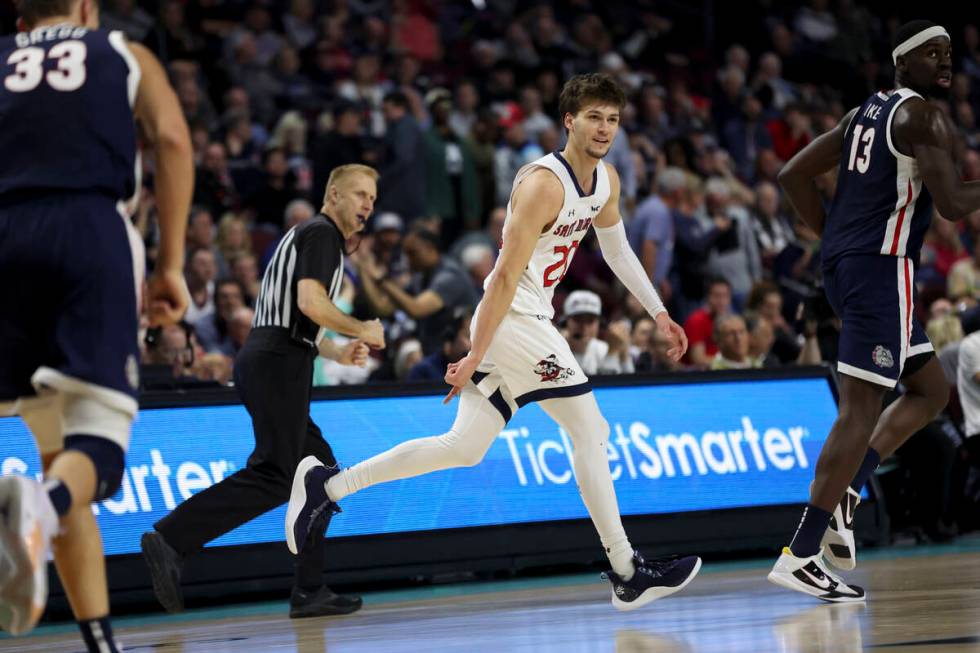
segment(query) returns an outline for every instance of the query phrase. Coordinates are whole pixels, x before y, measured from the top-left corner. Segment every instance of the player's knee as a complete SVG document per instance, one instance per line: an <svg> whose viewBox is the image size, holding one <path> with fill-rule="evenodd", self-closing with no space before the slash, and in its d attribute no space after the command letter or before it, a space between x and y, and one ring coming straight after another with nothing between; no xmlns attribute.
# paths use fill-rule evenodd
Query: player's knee
<svg viewBox="0 0 980 653"><path fill-rule="evenodd" d="M475 446L476 438L469 439L461 437L456 431L452 430L439 437L442 444L449 453L452 467L469 467L474 466L481 462L486 452L486 448L481 446Z"/></svg>
<svg viewBox="0 0 980 653"><path fill-rule="evenodd" d="M72 395L65 398L64 409L64 449L80 452L92 460L96 473L96 488L93 500L100 500L110 497L119 489L124 471L125 451L128 445L132 420L132 416L89 396Z"/></svg>
<svg viewBox="0 0 980 653"><path fill-rule="evenodd" d="M101 500L111 497L120 487L124 471L125 452L117 443L103 437L79 434L67 436L65 440L65 450L78 452L86 456L92 461L96 475L96 487L93 500Z"/></svg>

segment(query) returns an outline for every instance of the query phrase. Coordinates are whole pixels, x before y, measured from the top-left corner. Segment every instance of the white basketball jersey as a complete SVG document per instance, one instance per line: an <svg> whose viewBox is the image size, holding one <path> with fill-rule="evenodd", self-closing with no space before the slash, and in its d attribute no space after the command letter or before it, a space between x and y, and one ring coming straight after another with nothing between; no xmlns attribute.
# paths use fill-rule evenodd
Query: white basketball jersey
<svg viewBox="0 0 980 653"><path fill-rule="evenodd" d="M548 232L541 234L526 268L519 281L511 310L524 314L553 318L554 312L552 301L555 286L561 281L569 267L579 244L586 235L595 218L605 205L610 195L610 188L608 174L604 163L600 161L593 174L592 192L587 194L581 189L569 163L557 152L546 155L520 169L515 177L511 197L519 184L532 172L538 168L547 168L557 176L564 188L564 203L554 223ZM512 219L512 206L508 201L506 221ZM524 202L534 200L525 196ZM489 283L489 276L484 286Z"/></svg>

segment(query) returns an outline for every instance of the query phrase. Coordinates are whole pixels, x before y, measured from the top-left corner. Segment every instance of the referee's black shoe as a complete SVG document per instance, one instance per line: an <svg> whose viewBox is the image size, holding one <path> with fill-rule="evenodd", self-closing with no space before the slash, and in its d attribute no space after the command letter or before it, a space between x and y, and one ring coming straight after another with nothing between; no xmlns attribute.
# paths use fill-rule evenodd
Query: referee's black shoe
<svg viewBox="0 0 980 653"><path fill-rule="evenodd" d="M328 586L323 586L316 590L307 591L294 587L290 597L290 604L289 617L294 619L301 618L350 614L362 608L362 597L353 595L341 595L334 593Z"/></svg>
<svg viewBox="0 0 980 653"><path fill-rule="evenodd" d="M154 592L157 599L168 613L177 613L184 610L184 601L180 583L183 561L182 556L169 545L161 534L154 530L143 534L140 544L143 556L149 568Z"/></svg>
<svg viewBox="0 0 980 653"><path fill-rule="evenodd" d="M326 490L326 482L340 471L339 464L328 468L314 456L308 456L300 462L294 475L291 493L286 514L285 526L287 545L291 553L298 555L302 550L311 531L320 524L321 520L326 516L321 533L325 531L333 514L341 511L338 504L330 500Z"/></svg>

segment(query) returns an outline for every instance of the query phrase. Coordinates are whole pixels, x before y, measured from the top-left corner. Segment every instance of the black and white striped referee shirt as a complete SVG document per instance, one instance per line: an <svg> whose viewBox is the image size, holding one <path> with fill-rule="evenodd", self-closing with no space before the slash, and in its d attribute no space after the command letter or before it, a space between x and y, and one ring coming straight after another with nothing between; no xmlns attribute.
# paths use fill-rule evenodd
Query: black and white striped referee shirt
<svg viewBox="0 0 980 653"><path fill-rule="evenodd" d="M294 227L283 236L263 276L261 288L256 299L253 327L281 327L289 330L293 337L312 346L316 346L319 326L299 311L297 286L300 279L315 279L323 284L331 300L335 302L342 286L344 261L344 238L332 220L321 213L304 223Z"/></svg>

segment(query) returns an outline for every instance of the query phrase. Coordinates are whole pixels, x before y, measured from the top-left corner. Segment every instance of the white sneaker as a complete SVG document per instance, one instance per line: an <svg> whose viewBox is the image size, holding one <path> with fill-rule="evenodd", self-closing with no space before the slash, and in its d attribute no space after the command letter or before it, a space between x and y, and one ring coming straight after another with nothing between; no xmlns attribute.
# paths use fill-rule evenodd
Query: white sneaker
<svg viewBox="0 0 980 653"><path fill-rule="evenodd" d="M855 510L861 499L859 494L849 487L834 510L827 530L821 541L821 546L824 550L824 555L828 562L841 570L850 570L856 567L856 549L853 525Z"/></svg>
<svg viewBox="0 0 980 653"><path fill-rule="evenodd" d="M811 557L799 558L793 555L789 547L784 547L781 555L768 576L769 581L786 588L801 592L829 602L856 602L865 600L865 591L857 586L849 586L840 578L830 572L822 560L823 550Z"/></svg>
<svg viewBox="0 0 980 653"><path fill-rule="evenodd" d="M47 598L47 566L51 540L58 530L58 517L42 485L36 481L22 476L0 476L0 628L14 635L26 634L35 626L43 613Z"/></svg>

